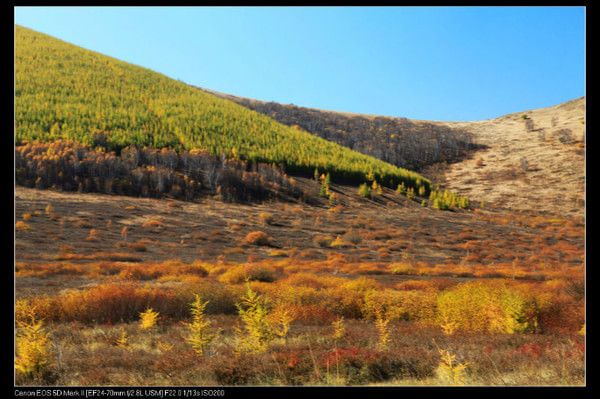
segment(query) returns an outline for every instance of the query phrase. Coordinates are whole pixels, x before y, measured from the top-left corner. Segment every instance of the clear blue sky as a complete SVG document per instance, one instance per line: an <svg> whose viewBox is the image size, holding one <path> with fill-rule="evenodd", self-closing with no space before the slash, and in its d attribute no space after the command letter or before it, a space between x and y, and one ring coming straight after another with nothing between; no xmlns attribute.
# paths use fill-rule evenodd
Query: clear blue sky
<svg viewBox="0 0 600 399"><path fill-rule="evenodd" d="M240 96L331 110L437 120L478 120L555 104L585 95L585 7L295 7L211 8L59 7L55 8L21 7L14 10L16 23L70 42L159 72L194 85Z"/></svg>

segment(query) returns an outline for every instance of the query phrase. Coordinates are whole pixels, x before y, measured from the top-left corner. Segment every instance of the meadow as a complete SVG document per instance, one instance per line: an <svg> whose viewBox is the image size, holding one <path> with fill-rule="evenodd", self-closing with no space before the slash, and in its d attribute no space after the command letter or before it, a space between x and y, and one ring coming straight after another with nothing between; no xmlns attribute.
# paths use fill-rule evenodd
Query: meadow
<svg viewBox="0 0 600 399"><path fill-rule="evenodd" d="M300 125L288 126L234 102L150 71L17 26L15 64L15 289L15 379L19 385L585 385L585 221L576 197L569 197L569 212L545 212L549 204L520 195L496 198L509 183L491 178L485 167L497 158L491 141L484 158L472 159L483 180L471 181L466 173L454 177L491 194L472 196L459 184L460 195L444 189L453 183L449 177L440 188L421 175L308 133ZM379 139L361 149L402 165L424 166L439 161L459 161L478 146L462 127L345 117L321 114L324 135L334 132L344 144L354 141L341 127L365 137L376 131ZM521 159L519 189L535 198L541 188L526 186L528 173L555 173ZM539 183L561 191L562 185L540 174ZM527 207L501 207L507 200L524 202ZM512 121L514 135L522 136L522 121ZM512 162L508 157L494 167Z"/></svg>
<svg viewBox="0 0 600 399"><path fill-rule="evenodd" d="M584 385L585 347L583 220L522 212L512 213L490 209L440 211L426 208L387 188L376 200L358 196L355 187L332 185L340 200L338 205L273 202L253 204L226 204L211 198L190 202L17 188L16 267L18 343L17 384L107 385ZM304 190L318 192L321 185L309 179L298 179Z"/></svg>

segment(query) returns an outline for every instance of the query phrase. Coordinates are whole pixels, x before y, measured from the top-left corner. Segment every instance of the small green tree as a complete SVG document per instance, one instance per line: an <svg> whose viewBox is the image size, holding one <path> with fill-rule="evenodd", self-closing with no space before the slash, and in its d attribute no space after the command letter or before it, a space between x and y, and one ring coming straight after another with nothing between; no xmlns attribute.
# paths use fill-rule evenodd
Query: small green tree
<svg viewBox="0 0 600 399"><path fill-rule="evenodd" d="M390 341L389 335L390 337L389 325L390 319L384 315L384 312L379 307L374 314L376 315L375 322L375 326L377 330L378 334L378 340L377 347L379 350L383 350L387 349Z"/></svg>
<svg viewBox="0 0 600 399"><path fill-rule="evenodd" d="M376 193L378 195L382 195L383 193L383 191L381 185L375 180L374 180L371 186L372 194L373 192Z"/></svg>
<svg viewBox="0 0 600 399"><path fill-rule="evenodd" d="M40 372L48 365L50 356L50 344L49 335L44 328L43 321L37 319L34 312L32 311L28 320L17 320L16 349L15 369L22 374L29 377Z"/></svg>
<svg viewBox="0 0 600 399"><path fill-rule="evenodd" d="M160 313L155 311L151 308L149 308L145 311L140 313L140 328L145 330L152 329L156 324L158 320L159 314Z"/></svg>
<svg viewBox="0 0 600 399"><path fill-rule="evenodd" d="M337 341L344 337L346 333L346 329L343 316L340 316L340 317L332 322L332 326L334 331L332 336L335 341Z"/></svg>
<svg viewBox="0 0 600 399"><path fill-rule="evenodd" d="M186 340L192 347L195 352L199 355L203 355L208 344L213 340L216 335L215 333L209 331L211 323L205 316L205 308L209 301L203 302L198 294L195 294L195 299L190 305L190 309L192 317L191 323L186 323L189 330L189 334Z"/></svg>
<svg viewBox="0 0 600 399"><path fill-rule="evenodd" d="M327 173L321 183L321 186L319 195L324 198L329 198L330 194L331 194L330 187L330 181L331 181L329 173Z"/></svg>
<svg viewBox="0 0 600 399"><path fill-rule="evenodd" d="M405 195L406 193L406 188L403 182L397 186L396 192L401 195Z"/></svg>
<svg viewBox="0 0 600 399"><path fill-rule="evenodd" d="M247 289L245 294L241 299L241 303L236 304L237 309L243 324L242 328L236 327L235 331L238 345L236 349L240 352L257 353L265 352L268 348L270 342L274 337L274 332L269 321L269 314L266 301L247 284Z"/></svg>
<svg viewBox="0 0 600 399"><path fill-rule="evenodd" d="M365 198L371 198L371 190L367 183L364 183L359 186L358 193L361 196Z"/></svg>

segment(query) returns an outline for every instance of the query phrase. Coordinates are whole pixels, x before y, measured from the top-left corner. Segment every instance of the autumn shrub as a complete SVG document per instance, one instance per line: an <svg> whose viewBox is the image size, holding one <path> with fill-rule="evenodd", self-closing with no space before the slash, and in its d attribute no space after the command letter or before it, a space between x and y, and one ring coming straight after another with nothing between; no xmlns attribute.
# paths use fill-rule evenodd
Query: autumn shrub
<svg viewBox="0 0 600 399"><path fill-rule="evenodd" d="M16 230L23 231L29 230L31 229L29 225L26 223L22 221L17 221L15 224L15 226Z"/></svg>
<svg viewBox="0 0 600 399"><path fill-rule="evenodd" d="M249 385L256 382L260 372L257 366L257 359L250 354L241 353L236 356L226 356L220 361L219 366L214 368L213 371L215 379L219 384L226 385Z"/></svg>
<svg viewBox="0 0 600 399"><path fill-rule="evenodd" d="M361 309L363 317L369 319L377 319L377 311L381 311L385 317L391 320L419 321L430 322L435 319L436 305L436 293L432 291L411 291L401 290L386 289L382 290L369 290L364 295L364 301Z"/></svg>
<svg viewBox="0 0 600 399"><path fill-rule="evenodd" d="M147 247L144 242L138 241L140 242L132 243L128 243L127 246L128 248L133 250L137 252L145 252L147 251Z"/></svg>
<svg viewBox="0 0 600 399"><path fill-rule="evenodd" d="M406 280L398 283L394 286L397 290L410 291L416 290L417 291L422 291L437 290L436 284L430 280Z"/></svg>
<svg viewBox="0 0 600 399"><path fill-rule="evenodd" d="M342 284L348 280L344 277L319 275L315 274L306 272L301 272L299 273L295 273L288 276L285 279L281 280L281 284L284 284L293 287L301 286L315 288L336 287Z"/></svg>
<svg viewBox="0 0 600 399"><path fill-rule="evenodd" d="M288 310L290 317L300 323L317 324L327 324L335 317L331 309L331 299L324 292L313 287L301 285L292 285L287 282L282 283L273 288L267 295L276 303L279 308Z"/></svg>
<svg viewBox="0 0 600 399"><path fill-rule="evenodd" d="M392 274L403 275L414 275L419 274L417 270L412 264L408 263L404 263L394 262L389 265L389 268Z"/></svg>
<svg viewBox="0 0 600 399"><path fill-rule="evenodd" d="M525 296L518 291L509 287L505 283L498 281L483 282L475 281L460 284L454 288L445 291L439 294L437 300L438 316L439 324L454 323L459 330L480 331L494 333L512 333L532 331L535 327L537 315L534 310L533 305Z"/></svg>
<svg viewBox="0 0 600 399"><path fill-rule="evenodd" d="M146 228L150 228L163 227L164 225L162 221L155 219L151 219L146 221L142 224L142 227Z"/></svg>
<svg viewBox="0 0 600 399"><path fill-rule="evenodd" d="M585 320L584 308L583 301L578 301L571 297L560 292L554 293L542 293L534 294L538 315L537 319L540 331L544 333L576 333L581 327Z"/></svg>
<svg viewBox="0 0 600 399"><path fill-rule="evenodd" d="M179 260L166 260L168 261L139 264L121 263L116 263L109 265L111 272L107 274L116 274L118 271L118 276L123 279L144 280L149 280L158 279L165 276L184 276L188 275L202 277L208 276L208 272L205 268L203 263L196 261L192 263L186 263Z"/></svg>
<svg viewBox="0 0 600 399"><path fill-rule="evenodd" d="M239 284L248 281L253 281L272 282L276 280L277 276L273 268L268 268L267 266L255 265L248 265L239 265L231 267L219 277L219 281L230 284Z"/></svg>
<svg viewBox="0 0 600 399"><path fill-rule="evenodd" d="M73 321L104 323L113 322L133 321L137 319L139 314L149 308L155 309L165 316L181 319L184 315L185 303L184 299L173 290L155 287L145 287L130 283L108 283L99 285L83 290L69 290L50 299L55 303L51 309L56 313L51 315L53 319L63 321Z"/></svg>
<svg viewBox="0 0 600 399"><path fill-rule="evenodd" d="M205 310L207 314L237 314L236 304L244 291L243 287L226 285L220 283L215 281L204 280L199 283L183 284L177 288L177 292L185 301L187 305L194 300L196 294L200 295L203 301L207 302Z"/></svg>
<svg viewBox="0 0 600 399"><path fill-rule="evenodd" d="M272 239L265 233L261 231L255 231L248 233L245 237L243 241L244 244L262 246L268 246L272 245Z"/></svg>

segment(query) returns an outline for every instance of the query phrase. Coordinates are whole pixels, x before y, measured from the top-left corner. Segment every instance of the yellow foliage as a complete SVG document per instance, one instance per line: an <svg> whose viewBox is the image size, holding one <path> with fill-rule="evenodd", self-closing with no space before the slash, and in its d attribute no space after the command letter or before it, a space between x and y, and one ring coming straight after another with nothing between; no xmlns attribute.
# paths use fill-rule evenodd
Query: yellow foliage
<svg viewBox="0 0 600 399"><path fill-rule="evenodd" d="M292 313L286 308L282 306L278 306L269 316L269 320L272 326L274 334L281 338L285 338L289 331L291 323L294 319Z"/></svg>
<svg viewBox="0 0 600 399"><path fill-rule="evenodd" d="M159 312L157 312L150 308L149 308L145 311L140 313L140 328L143 329L152 329L156 324L159 316Z"/></svg>
<svg viewBox="0 0 600 399"><path fill-rule="evenodd" d="M205 316L205 309L208 301L204 302L203 303L199 295L195 294L195 299L190 305L192 316L192 322L187 324L189 330L189 334L186 340L192 347L195 352L199 355L203 355L206 347L214 338L216 334L209 331L211 323Z"/></svg>
<svg viewBox="0 0 600 399"><path fill-rule="evenodd" d="M340 247L344 247L348 245L345 241L341 236L337 236L335 240L332 241L329 245L334 248Z"/></svg>
<svg viewBox="0 0 600 399"><path fill-rule="evenodd" d="M372 289L365 292L362 308L362 313L365 318L375 318L378 310L382 311L388 319L395 320L428 321L434 320L436 309L436 294L432 291L404 291L389 289Z"/></svg>
<svg viewBox="0 0 600 399"><path fill-rule="evenodd" d="M378 342L377 347L379 350L383 350L387 349L390 340L389 335L390 335L389 326L390 319L384 316L383 312L381 310L377 310L376 314L375 325L377 330L378 336Z"/></svg>
<svg viewBox="0 0 600 399"><path fill-rule="evenodd" d="M456 360L456 355L452 354L448 350L439 349L440 361L436 370L436 373L441 382L448 385L466 385L466 370L468 366L468 363L461 363Z"/></svg>
<svg viewBox="0 0 600 399"><path fill-rule="evenodd" d="M38 320L32 311L28 320L17 320L16 349L15 369L20 373L30 376L43 370L48 364L50 360L50 342L48 333L45 330L42 320Z"/></svg>
<svg viewBox="0 0 600 399"><path fill-rule="evenodd" d="M157 343L157 348L158 348L160 352L167 352L171 351L174 347L174 345L170 343L159 341Z"/></svg>
<svg viewBox="0 0 600 399"><path fill-rule="evenodd" d="M246 293L242 298L241 303L236 304L240 316L243 324L242 328L236 327L237 348L237 352L260 353L265 352L274 336L274 332L271 324L269 320L269 313L267 308L267 304L264 298L251 289L248 284Z"/></svg>
<svg viewBox="0 0 600 399"><path fill-rule="evenodd" d="M459 285L455 288L441 293L437 298L438 318L441 325L451 323L456 328L474 331L486 331L492 333L507 333L524 332L535 327L536 323L530 304L519 291L511 289L501 282L467 282Z"/></svg>
<svg viewBox="0 0 600 399"><path fill-rule="evenodd" d="M446 316L441 322L440 326L442 330L445 335L452 335L455 333L459 326L457 322L449 320Z"/></svg>
<svg viewBox="0 0 600 399"><path fill-rule="evenodd" d="M340 316L339 318L334 321L333 320L332 326L334 330L333 335L332 334L333 339L337 341L344 337L346 333L346 329L343 316Z"/></svg>
<svg viewBox="0 0 600 399"><path fill-rule="evenodd" d="M115 342L115 344L119 347L123 349L129 349L129 343L128 339L129 339L127 332L123 329Z"/></svg>

